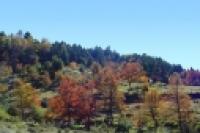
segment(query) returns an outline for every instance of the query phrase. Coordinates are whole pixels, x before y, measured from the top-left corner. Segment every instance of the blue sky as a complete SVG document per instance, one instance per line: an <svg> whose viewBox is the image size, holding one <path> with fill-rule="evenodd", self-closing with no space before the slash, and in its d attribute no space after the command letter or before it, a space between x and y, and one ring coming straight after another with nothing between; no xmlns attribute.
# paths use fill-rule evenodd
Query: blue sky
<svg viewBox="0 0 200 133"><path fill-rule="evenodd" d="M159 56L172 63L176 63L181 64L185 67L189 67L200 68L200 1L198 0L15 0L0 0L1 5L0 12L0 30L6 31L7 33L16 32L20 29L24 31L30 31L36 38L47 38L51 41L59 40L63 40L69 43L75 43L83 45L85 47L93 47L97 45L104 47L110 45L112 49L116 50L122 54L135 53L146 53L155 56Z"/></svg>

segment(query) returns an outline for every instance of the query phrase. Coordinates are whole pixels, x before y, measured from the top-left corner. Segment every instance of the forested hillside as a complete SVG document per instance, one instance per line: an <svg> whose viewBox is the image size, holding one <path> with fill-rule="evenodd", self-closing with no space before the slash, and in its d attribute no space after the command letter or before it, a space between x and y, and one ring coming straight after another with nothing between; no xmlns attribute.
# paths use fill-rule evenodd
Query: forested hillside
<svg viewBox="0 0 200 133"><path fill-rule="evenodd" d="M92 62L96 62L103 66L107 63L111 61L117 63L121 63L129 61L135 62L139 62L143 67L149 77L154 81L159 81L167 83L169 75L175 72L182 73L183 69L181 65L177 65L171 64L161 58L149 56L145 54L141 55L136 54L128 55L121 55L115 51L112 50L108 47L104 49L97 46L93 48L85 48L80 45L74 44L68 44L62 41L60 42L57 41L53 43L50 42L46 39L39 40L33 37L30 32L24 32L20 31L15 34L8 35L4 32L0 32L0 62L5 64L11 67L13 73L24 73L21 71L25 71L31 68L40 73L44 73L45 71L49 72L51 78L53 79L55 71L62 69L63 65L67 65L72 62L77 62L75 63L81 64L86 67L91 67ZM134 46L133 49L134 52Z"/></svg>
<svg viewBox="0 0 200 133"><path fill-rule="evenodd" d="M4 32L0 32L0 133L68 133L74 133L78 132L83 133L89 132L94 133L171 133L196 133L200 132L200 113L199 109L200 89L200 72L192 68L187 70L180 65L172 64L158 57L154 57L144 54L140 55L136 54L126 55L121 55L109 47L104 49L100 47L88 48L75 44L68 44L64 41L51 43L46 39L39 40L35 38L28 32L19 31L15 34L8 35Z"/></svg>

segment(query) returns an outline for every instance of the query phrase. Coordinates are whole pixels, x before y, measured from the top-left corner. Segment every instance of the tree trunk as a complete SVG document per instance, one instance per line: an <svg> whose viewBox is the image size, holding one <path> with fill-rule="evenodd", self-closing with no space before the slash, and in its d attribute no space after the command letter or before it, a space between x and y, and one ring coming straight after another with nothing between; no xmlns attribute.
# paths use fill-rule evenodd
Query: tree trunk
<svg viewBox="0 0 200 133"><path fill-rule="evenodd" d="M87 130L90 131L90 125L91 123L89 115L87 118L86 127Z"/></svg>
<svg viewBox="0 0 200 133"><path fill-rule="evenodd" d="M113 94L112 89L110 89L109 99L109 103L108 107L109 105L108 110L108 125L113 125Z"/></svg>

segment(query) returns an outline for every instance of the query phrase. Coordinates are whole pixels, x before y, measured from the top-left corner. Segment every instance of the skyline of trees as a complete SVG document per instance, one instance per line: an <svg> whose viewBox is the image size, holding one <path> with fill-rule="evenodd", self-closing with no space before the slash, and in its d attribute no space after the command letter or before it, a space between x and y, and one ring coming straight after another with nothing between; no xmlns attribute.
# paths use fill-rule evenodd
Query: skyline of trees
<svg viewBox="0 0 200 133"><path fill-rule="evenodd" d="M167 83L169 75L174 72L178 72L180 73L184 71L181 65L177 65L171 64L167 62L160 58L156 57L149 56L145 54L141 55L136 54L126 55L121 55L115 51L108 47L104 49L97 46L93 48L85 48L80 45L74 44L70 45L63 41L59 42L58 41L51 43L46 39L39 40L34 38L30 32L24 32L20 31L15 34L7 35L6 36L5 32L0 32L0 62L6 62L12 69L12 73L21 73L23 67L35 65L38 72L41 73L48 71L51 79L55 79L55 72L60 69L65 65L70 64L72 61L85 66L89 68L92 64L92 62L98 62L101 66L105 66L110 61L117 63L130 62L138 62L143 68L146 72L148 77L150 77L154 82L158 81L162 82Z"/></svg>

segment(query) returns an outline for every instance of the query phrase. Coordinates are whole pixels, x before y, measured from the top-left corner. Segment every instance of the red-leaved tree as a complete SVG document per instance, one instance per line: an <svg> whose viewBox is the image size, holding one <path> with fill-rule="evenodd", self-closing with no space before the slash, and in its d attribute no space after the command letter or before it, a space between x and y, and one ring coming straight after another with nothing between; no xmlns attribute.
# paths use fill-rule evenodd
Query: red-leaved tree
<svg viewBox="0 0 200 133"><path fill-rule="evenodd" d="M90 129L92 115L93 117L95 110L95 100L93 97L93 92L94 86L92 81L82 84L81 85L77 83L73 80L69 78L66 78L61 81L60 86L58 91L59 95L52 98L49 102L49 106L51 110L51 116L55 116L52 118L57 119L59 119L63 121L67 121L69 125L71 124L72 120L76 121L80 121L84 123L86 125L87 129Z"/></svg>

